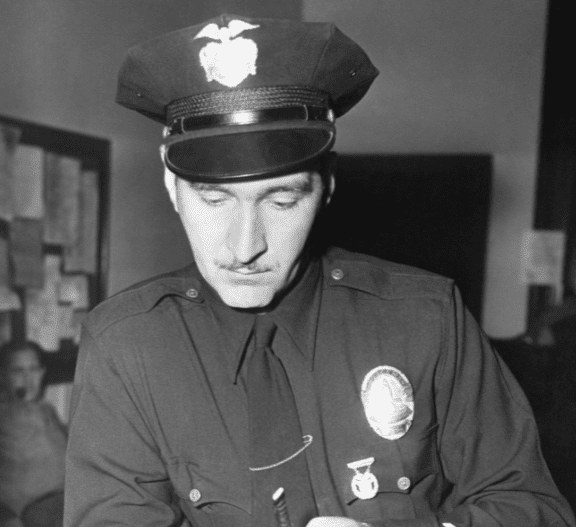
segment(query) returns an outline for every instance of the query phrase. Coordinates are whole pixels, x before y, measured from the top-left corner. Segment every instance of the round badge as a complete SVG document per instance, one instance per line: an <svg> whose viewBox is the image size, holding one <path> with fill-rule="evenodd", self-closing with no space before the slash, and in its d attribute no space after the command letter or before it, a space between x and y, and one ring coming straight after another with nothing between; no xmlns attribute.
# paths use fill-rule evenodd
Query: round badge
<svg viewBox="0 0 576 527"><path fill-rule="evenodd" d="M377 478L370 472L366 472L362 473L356 473L352 480L352 490L355 496L362 500L366 500L374 498L378 492L379 486Z"/></svg>
<svg viewBox="0 0 576 527"><path fill-rule="evenodd" d="M406 376L399 370L391 366L379 366L370 371L364 378L361 389L361 397L367 419L373 430L380 436L389 440L399 439L408 431L412 423L414 415L414 402L412 386Z"/></svg>

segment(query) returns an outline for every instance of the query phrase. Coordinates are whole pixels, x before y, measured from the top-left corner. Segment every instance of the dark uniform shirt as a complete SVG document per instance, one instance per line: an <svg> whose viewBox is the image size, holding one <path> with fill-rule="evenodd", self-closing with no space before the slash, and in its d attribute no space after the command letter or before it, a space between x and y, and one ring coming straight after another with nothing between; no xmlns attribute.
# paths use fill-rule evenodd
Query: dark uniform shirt
<svg viewBox="0 0 576 527"><path fill-rule="evenodd" d="M293 389L304 434L313 437L305 451L319 515L345 516L386 526L539 526L575 526L572 514L552 481L540 453L535 423L525 397L464 307L452 281L429 273L334 249L308 272L299 286L272 313L278 326L272 347L283 363ZM65 526L155 525L250 526L251 497L246 396L241 373L242 359L253 323L252 316L218 304L193 267L146 282L113 297L94 310L86 321L74 388L67 468ZM369 424L361 398L361 387L367 374L380 366L389 366L405 375L414 390L414 419L407 433L398 439L384 439ZM374 457L370 470L378 480L378 494L369 500L356 497L351 484L355 472L348 463Z"/></svg>

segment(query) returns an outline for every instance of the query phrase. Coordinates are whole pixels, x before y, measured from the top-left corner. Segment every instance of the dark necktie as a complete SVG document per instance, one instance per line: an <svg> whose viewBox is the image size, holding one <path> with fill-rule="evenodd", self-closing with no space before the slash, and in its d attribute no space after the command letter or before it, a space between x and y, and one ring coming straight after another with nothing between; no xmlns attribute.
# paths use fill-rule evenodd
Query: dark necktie
<svg viewBox="0 0 576 527"><path fill-rule="evenodd" d="M248 361L248 373L247 384L250 437L250 468L253 482L252 527L276 527L272 495L280 486L285 489L288 512L293 527L304 527L307 522L317 514L304 450L311 438L303 438L295 401L287 376L281 361L275 356L270 346L276 327L271 317L264 315L257 315L253 337L254 349Z"/></svg>

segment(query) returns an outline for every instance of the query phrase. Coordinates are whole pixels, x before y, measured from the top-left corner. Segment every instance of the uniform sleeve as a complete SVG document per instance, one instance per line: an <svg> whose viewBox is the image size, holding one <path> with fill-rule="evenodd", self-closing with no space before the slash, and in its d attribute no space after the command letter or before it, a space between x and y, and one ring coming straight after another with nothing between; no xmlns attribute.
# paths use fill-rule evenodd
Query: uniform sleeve
<svg viewBox="0 0 576 527"><path fill-rule="evenodd" d="M174 502L167 474L142 410L138 405L132 384L128 382L121 361L106 350L99 347L84 327L73 392L66 469L65 508L64 526L68 527L159 526L183 526L182 513Z"/></svg>
<svg viewBox="0 0 576 527"><path fill-rule="evenodd" d="M512 374L494 351L470 314L466 311L456 289L451 303L447 304L443 354L436 377L436 403L439 426L439 449L445 476L454 486L438 516L440 524L462 527L480 527L575 526L574 517L568 505L555 486L542 456L536 424L527 400Z"/></svg>

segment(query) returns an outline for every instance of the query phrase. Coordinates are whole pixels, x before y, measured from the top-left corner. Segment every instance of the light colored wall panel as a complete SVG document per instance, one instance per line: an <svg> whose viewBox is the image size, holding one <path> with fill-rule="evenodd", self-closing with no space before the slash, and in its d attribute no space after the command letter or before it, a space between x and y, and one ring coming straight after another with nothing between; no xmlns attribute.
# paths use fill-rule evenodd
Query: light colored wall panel
<svg viewBox="0 0 576 527"><path fill-rule="evenodd" d="M520 244L522 232L531 226L536 168L545 25L547 1L543 0L528 0L465 2L458 0L408 0L398 1L364 0L357 2L342 0L303 0L303 19L314 21L332 21L364 47L381 72L367 96L351 113L340 119L336 149L345 152L386 153L457 153L470 152L491 153L494 157L493 203L490 218L483 326L490 335L507 336L523 332L525 325L527 293L525 285L520 282Z"/></svg>

